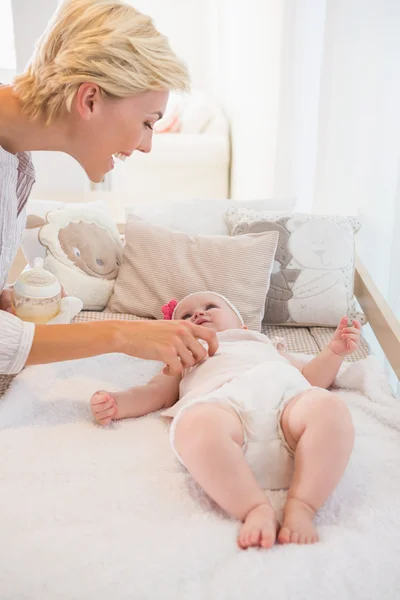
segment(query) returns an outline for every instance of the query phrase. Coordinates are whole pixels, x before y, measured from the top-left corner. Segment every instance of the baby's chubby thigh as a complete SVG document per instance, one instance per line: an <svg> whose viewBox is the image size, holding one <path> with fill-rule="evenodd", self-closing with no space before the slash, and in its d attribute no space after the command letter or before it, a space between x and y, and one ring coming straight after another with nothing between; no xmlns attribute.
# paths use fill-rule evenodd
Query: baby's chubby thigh
<svg viewBox="0 0 400 600"><path fill-rule="evenodd" d="M187 404L173 419L170 430L170 441L172 449L180 463L187 468L187 459L194 453L205 460L212 459L213 453L217 451L224 439L230 439L242 448L245 441L245 435L240 417L236 409L219 397L209 394L203 397L194 399Z"/></svg>
<svg viewBox="0 0 400 600"><path fill-rule="evenodd" d="M300 390L307 389L309 385L299 371L285 362L271 361L257 366L247 371L225 386L225 392L229 401L236 406L240 413L246 437L245 457L259 484L262 488L271 490L288 488L292 479L294 467L293 454L285 439L280 424L282 412L289 399Z"/></svg>

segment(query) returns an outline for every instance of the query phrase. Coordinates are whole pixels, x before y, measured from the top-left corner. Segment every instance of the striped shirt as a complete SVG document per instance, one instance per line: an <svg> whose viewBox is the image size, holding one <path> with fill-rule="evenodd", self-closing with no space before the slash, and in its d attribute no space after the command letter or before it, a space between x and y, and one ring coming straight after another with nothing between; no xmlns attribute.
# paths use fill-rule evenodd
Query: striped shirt
<svg viewBox="0 0 400 600"><path fill-rule="evenodd" d="M35 175L30 153L26 152L12 154L0 147L0 293L4 289L9 271L15 258L21 239L21 235L25 226L26 218L25 206L35 179ZM29 354L34 336L34 325L22 321L9 313L0 310L0 374L15 374L22 370Z"/></svg>

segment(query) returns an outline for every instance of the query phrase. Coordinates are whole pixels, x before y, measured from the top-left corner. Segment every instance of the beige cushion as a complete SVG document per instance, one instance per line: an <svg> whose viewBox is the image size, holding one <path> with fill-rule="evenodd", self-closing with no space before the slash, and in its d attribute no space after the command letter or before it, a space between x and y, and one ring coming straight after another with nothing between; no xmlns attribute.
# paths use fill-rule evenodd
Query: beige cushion
<svg viewBox="0 0 400 600"><path fill-rule="evenodd" d="M347 217L289 213L273 215L269 212L255 211L242 208L232 208L227 211L226 216L231 235L237 235L276 231L280 234L270 286L266 301L264 324L302 325L336 327L341 317L346 315L365 323L365 318L358 310L353 293L354 284L355 254L354 236L360 227L360 223L355 217Z"/></svg>
<svg viewBox="0 0 400 600"><path fill-rule="evenodd" d="M241 313L247 326L255 331L260 329L278 237L276 232L246 235L234 238L229 236L211 235L192 235L151 224L131 214L126 223L126 244L124 250L123 261L107 308L114 312L129 313L148 318L162 318L161 306L173 298L180 300L189 293L206 290L214 291L223 294L235 304Z"/></svg>

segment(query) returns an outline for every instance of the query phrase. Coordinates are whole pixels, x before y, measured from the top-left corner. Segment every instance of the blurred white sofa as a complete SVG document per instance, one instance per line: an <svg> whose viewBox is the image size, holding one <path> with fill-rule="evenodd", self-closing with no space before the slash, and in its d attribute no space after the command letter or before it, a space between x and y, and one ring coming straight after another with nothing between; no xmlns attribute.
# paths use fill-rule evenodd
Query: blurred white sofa
<svg viewBox="0 0 400 600"><path fill-rule="evenodd" d="M199 100L198 95L188 100L182 115L180 132L154 132L152 151L148 154L136 152L123 163L117 163L113 171L107 175L103 184L93 186L93 190L102 190L124 195L128 194L133 201L155 201L161 198L165 200L188 200L196 198L208 199L229 198L230 159L230 139L228 122L222 110L207 100Z"/></svg>

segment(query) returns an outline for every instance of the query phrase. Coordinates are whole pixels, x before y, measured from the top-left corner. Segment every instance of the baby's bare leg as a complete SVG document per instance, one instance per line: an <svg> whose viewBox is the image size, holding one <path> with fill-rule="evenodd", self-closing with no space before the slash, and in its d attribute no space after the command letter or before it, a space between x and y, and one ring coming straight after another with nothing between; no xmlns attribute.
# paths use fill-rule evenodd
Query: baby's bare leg
<svg viewBox="0 0 400 600"><path fill-rule="evenodd" d="M339 482L346 468L352 451L354 440L354 429L349 411L341 398L327 391L321 390L310 390L292 400L282 414L282 429L289 444L295 452L295 469L292 483L289 489L287 502L285 506L283 523L278 537L281 543L313 543L318 539L313 520L316 512L326 501Z"/></svg>
<svg viewBox="0 0 400 600"><path fill-rule="evenodd" d="M177 421L174 444L177 451L194 479L216 503L228 513L243 522L238 537L238 543L241 548L252 546L271 547L276 540L277 522L275 513L262 490L258 485L253 474L246 461L242 450L243 436L241 421L234 410L217 404L203 403L187 409Z"/></svg>

